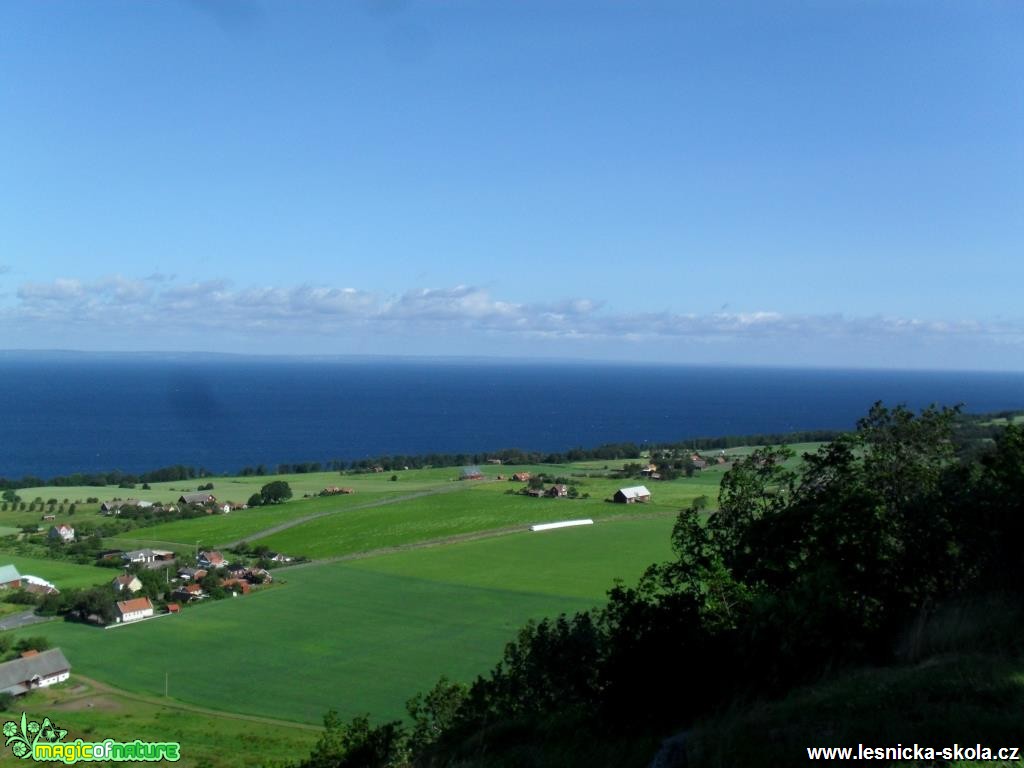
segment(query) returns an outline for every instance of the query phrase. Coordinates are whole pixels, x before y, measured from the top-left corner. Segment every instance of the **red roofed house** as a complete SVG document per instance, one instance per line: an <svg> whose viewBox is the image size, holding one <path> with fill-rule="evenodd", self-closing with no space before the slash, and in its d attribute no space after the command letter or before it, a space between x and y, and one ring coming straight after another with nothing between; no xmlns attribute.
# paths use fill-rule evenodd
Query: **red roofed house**
<svg viewBox="0 0 1024 768"><path fill-rule="evenodd" d="M177 588L172 592L172 596L184 602L189 602L201 599L206 596L200 584L190 584Z"/></svg>
<svg viewBox="0 0 1024 768"><path fill-rule="evenodd" d="M228 563L219 551L212 550L199 553L198 561L200 565L209 568L216 568L225 567Z"/></svg>
<svg viewBox="0 0 1024 768"><path fill-rule="evenodd" d="M130 600L117 602L116 607L119 615L117 619L117 623L127 623L144 619L154 615L154 608L148 597L142 597Z"/></svg>
<svg viewBox="0 0 1024 768"><path fill-rule="evenodd" d="M250 586L249 582L243 579L232 578L224 580L220 583L222 587L232 592L232 593L236 597L239 591L243 595L247 595L250 591Z"/></svg>

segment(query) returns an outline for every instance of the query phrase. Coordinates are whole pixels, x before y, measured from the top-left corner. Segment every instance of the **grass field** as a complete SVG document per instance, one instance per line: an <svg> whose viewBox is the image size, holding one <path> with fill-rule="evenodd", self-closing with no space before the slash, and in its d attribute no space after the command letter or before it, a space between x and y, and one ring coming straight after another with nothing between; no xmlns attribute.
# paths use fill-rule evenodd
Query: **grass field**
<svg viewBox="0 0 1024 768"><path fill-rule="evenodd" d="M144 546L173 545L190 550L199 542L200 546L216 546L225 542L238 540L281 523L308 515L342 511L353 506L360 506L387 498L384 493L371 493L295 500L283 504L240 510L226 514L219 514L138 528L106 540L113 547L133 548Z"/></svg>
<svg viewBox="0 0 1024 768"><path fill-rule="evenodd" d="M66 652L76 671L129 691L159 694L169 673L171 695L188 703L315 724L331 706L346 716L367 712L377 718L401 717L406 698L431 686L441 674L467 681L489 669L525 620L585 609L599 603L616 577L633 580L648 564L666 557L671 519L667 518L602 522L590 527L534 534L518 534L343 563L312 565L278 571L276 586L248 597L195 606L182 614L112 631L59 622L19 631L23 634L43 634Z"/></svg>
<svg viewBox="0 0 1024 768"><path fill-rule="evenodd" d="M297 498L318 494L323 488L331 486L346 486L354 488L357 493L376 491L406 492L428 488L454 481L459 475L459 467L450 467L381 473L341 474L337 472L329 472L257 476L209 477L198 479L150 484L150 490L142 489L141 484L132 490L114 486L71 486L63 487L45 486L21 489L16 492L25 502L37 498L81 502L92 497L103 501L115 498L132 498L150 501L175 502L182 493L195 492L200 484L214 483L212 492L220 500L244 503L266 483L281 480L288 482ZM502 467L483 467L484 473L492 477L502 472ZM389 480L396 473L399 479L394 482Z"/></svg>
<svg viewBox="0 0 1024 768"><path fill-rule="evenodd" d="M0 565L14 564L20 574L37 576L51 582L61 589L86 587L105 582L110 582L118 574L117 570L102 568L90 565L81 565L65 561L27 557L0 552Z"/></svg>
<svg viewBox="0 0 1024 768"><path fill-rule="evenodd" d="M244 768L248 766L292 762L307 755L318 735L317 730L283 723L257 722L210 711L200 712L152 697L141 697L112 690L105 686L75 676L70 682L46 690L34 692L17 700L17 711L0 712L0 720L19 719L23 710L39 723L46 716L68 732L66 743L78 738L88 741L99 741L110 738L120 741L176 741L182 745L181 760L174 764L187 768Z"/></svg>
<svg viewBox="0 0 1024 768"><path fill-rule="evenodd" d="M650 563L671 557L670 536L675 520L672 516L648 519L606 521L590 526L533 533L528 531L484 540L417 549L353 561L350 567L371 572L449 583L455 578L460 584L490 589L507 589L590 599L602 596L617 578L633 584Z"/></svg>
<svg viewBox="0 0 1024 768"><path fill-rule="evenodd" d="M314 558L335 557L365 551L510 527L525 527L533 523L571 518L646 515L655 513L674 514L697 496L704 495L715 498L721 475L717 470L702 476L665 483L649 484L653 498L652 503L643 505L620 505L605 501L625 482L606 478L582 478L575 482L581 494L590 493L590 499L538 499L505 492L522 487L519 483L468 483L464 490L413 499L397 505L352 511L313 520L259 540L273 549Z"/></svg>

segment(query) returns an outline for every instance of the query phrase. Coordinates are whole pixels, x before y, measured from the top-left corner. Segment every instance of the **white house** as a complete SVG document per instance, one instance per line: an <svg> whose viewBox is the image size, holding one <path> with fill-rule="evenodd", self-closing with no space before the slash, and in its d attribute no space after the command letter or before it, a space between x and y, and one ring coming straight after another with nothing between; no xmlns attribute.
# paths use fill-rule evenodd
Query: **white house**
<svg viewBox="0 0 1024 768"><path fill-rule="evenodd" d="M128 590L131 594L141 590L143 585L140 579L136 576L132 574L123 574L114 578L112 583L114 587L119 593Z"/></svg>
<svg viewBox="0 0 1024 768"><path fill-rule="evenodd" d="M118 615L117 620L118 623L127 623L140 620L154 616L154 608L148 597L142 597L124 601L120 601L116 603Z"/></svg>

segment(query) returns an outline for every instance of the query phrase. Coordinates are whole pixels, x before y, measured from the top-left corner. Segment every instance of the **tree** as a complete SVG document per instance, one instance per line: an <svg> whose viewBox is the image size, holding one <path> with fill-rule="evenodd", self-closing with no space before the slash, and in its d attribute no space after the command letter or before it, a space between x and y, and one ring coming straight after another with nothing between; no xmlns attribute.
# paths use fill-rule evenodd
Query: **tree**
<svg viewBox="0 0 1024 768"><path fill-rule="evenodd" d="M8 489L9 490L4 490L0 497L6 502L16 503L21 501L21 499L14 490Z"/></svg>
<svg viewBox="0 0 1024 768"><path fill-rule="evenodd" d="M330 710L324 718L324 730L308 758L299 764L299 768L384 768L407 764L407 739L402 724L396 721L373 727L366 716L357 716L347 723L343 722L335 711Z"/></svg>
<svg viewBox="0 0 1024 768"><path fill-rule="evenodd" d="M262 504L275 504L283 502L293 496L288 482L279 480L268 483L261 488L260 495Z"/></svg>
<svg viewBox="0 0 1024 768"><path fill-rule="evenodd" d="M263 504L263 497L258 493L254 493L249 497L247 504L248 507L257 507Z"/></svg>
<svg viewBox="0 0 1024 768"><path fill-rule="evenodd" d="M455 724L459 709L467 697L468 689L464 684L453 682L442 676L432 689L426 694L418 694L407 702L406 709L413 722L413 729L410 739L410 745L414 753L419 753L435 742L444 732Z"/></svg>
<svg viewBox="0 0 1024 768"><path fill-rule="evenodd" d="M51 646L49 641L46 637L38 636L24 637L14 645L14 649L20 653L32 650L39 652L49 650Z"/></svg>

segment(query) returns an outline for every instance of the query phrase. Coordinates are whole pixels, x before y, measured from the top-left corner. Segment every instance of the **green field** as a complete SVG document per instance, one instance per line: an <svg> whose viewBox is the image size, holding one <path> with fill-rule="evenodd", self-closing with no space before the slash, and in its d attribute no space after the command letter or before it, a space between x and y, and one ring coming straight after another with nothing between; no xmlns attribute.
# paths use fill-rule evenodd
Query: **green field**
<svg viewBox="0 0 1024 768"><path fill-rule="evenodd" d="M344 511L349 507L366 505L388 497L384 493L371 493L295 500L282 504L234 511L228 514L218 514L137 528L106 540L111 547L133 548L145 546L163 546L191 550L198 541L200 546L217 546L226 542L238 540L288 521L311 515Z"/></svg>
<svg viewBox="0 0 1024 768"><path fill-rule="evenodd" d="M456 480L460 468L450 467L381 473L342 474L338 472L328 472L256 476L210 477L150 484L151 488L145 491L140 483L133 490L113 486L45 486L21 489L16 492L26 502L38 497L47 500L54 498L60 501L84 502L88 498L98 498L101 502L116 498L133 498L147 501L173 503L184 493L195 492L200 484L213 483L214 489L210 492L222 501L244 503L266 483L281 480L288 482L295 496L300 498L307 494L316 495L327 486L346 486L354 488L358 494L369 491L407 492L429 488ZM482 472L492 477L500 473L503 468L488 466ZM400 478L394 482L389 480L394 473Z"/></svg>
<svg viewBox="0 0 1024 768"><path fill-rule="evenodd" d="M605 500L626 482L605 479L588 479L578 486L581 493L591 493L590 499L540 499L504 492L509 489L521 488L521 484L506 483L474 484L461 491L418 498L396 505L349 512L322 518L293 527L259 540L273 549L314 558L332 557L491 530L526 527L534 523L576 518L599 518L656 514L673 515L698 495L716 496L720 474L651 485L653 503L642 505L623 505L611 503Z"/></svg>
<svg viewBox="0 0 1024 768"><path fill-rule="evenodd" d="M431 686L441 674L467 681L492 667L506 644L525 620L585 609L599 603L616 577L632 580L650 563L667 557L670 517L638 520L610 521L578 529L518 534L343 563L311 565L278 571L275 586L250 596L191 607L182 614L110 631L58 622L19 631L23 634L44 634L67 654L76 671L130 691L157 694L163 692L165 673L169 675L171 696L186 702L231 711L316 723L331 706L348 716L367 711L376 718L401 717L406 698Z"/></svg>
<svg viewBox="0 0 1024 768"><path fill-rule="evenodd" d="M110 581L118 574L117 570L57 560L34 558L0 552L0 565L13 564L21 575L32 575L48 580L61 589L86 587Z"/></svg>
<svg viewBox="0 0 1024 768"><path fill-rule="evenodd" d="M672 516L648 519L600 521L594 525L532 533L527 531L479 541L453 543L442 547L428 547L353 561L350 567L371 572L449 583L455 578L460 584L490 589L504 589L591 599L603 596L616 577L633 584L647 565L671 557L670 536L675 520Z"/></svg>
<svg viewBox="0 0 1024 768"><path fill-rule="evenodd" d="M308 754L318 735L316 729L284 723L255 721L207 710L200 711L155 697L142 697L111 690L106 686L75 676L70 682L48 689L34 692L18 699L15 710L0 713L2 721L20 719L23 710L39 723L46 716L68 732L66 743L78 738L88 741L101 741L108 738L127 742L137 740L162 742L175 741L182 745L181 759L176 765L188 768L245 768L254 764L268 765L292 762Z"/></svg>

